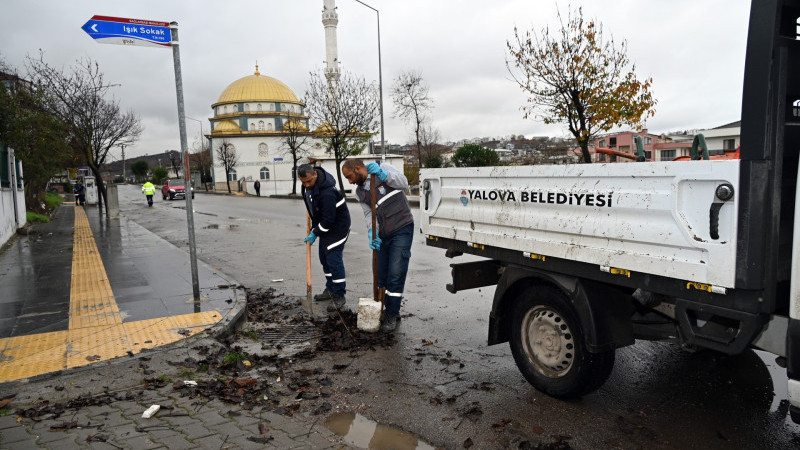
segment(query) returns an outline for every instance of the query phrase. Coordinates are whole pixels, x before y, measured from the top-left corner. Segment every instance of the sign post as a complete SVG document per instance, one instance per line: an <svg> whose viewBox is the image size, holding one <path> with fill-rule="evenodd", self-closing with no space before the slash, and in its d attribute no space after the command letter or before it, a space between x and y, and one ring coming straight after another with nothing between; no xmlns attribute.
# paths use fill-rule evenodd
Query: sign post
<svg viewBox="0 0 800 450"><path fill-rule="evenodd" d="M277 157L273 159L273 174L272 174L274 182L274 192L276 196L277 194L277 179L276 162L282 162L284 158L277 158Z"/></svg>
<svg viewBox="0 0 800 450"><path fill-rule="evenodd" d="M186 190L185 200L186 206L193 294L195 302L195 310L199 308L200 293L194 227L192 200L192 187L190 181L188 148L185 123L184 101L180 60L177 22L166 22L95 15L82 26L83 30L98 43L121 45L146 46L167 48L172 46L177 99L180 141L183 160L184 178Z"/></svg>

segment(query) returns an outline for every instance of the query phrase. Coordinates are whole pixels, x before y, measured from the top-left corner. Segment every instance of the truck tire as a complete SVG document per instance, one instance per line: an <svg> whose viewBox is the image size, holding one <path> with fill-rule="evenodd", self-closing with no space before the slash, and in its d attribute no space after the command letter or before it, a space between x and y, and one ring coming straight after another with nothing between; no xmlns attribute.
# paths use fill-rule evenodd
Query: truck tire
<svg viewBox="0 0 800 450"><path fill-rule="evenodd" d="M524 291L514 309L512 318L513 324L510 346L517 366L528 382L542 392L557 398L575 398L589 393L599 388L609 377L614 364L615 350L611 350L593 354L587 350L581 325L576 312L564 293L555 288L547 286L533 286Z"/></svg>

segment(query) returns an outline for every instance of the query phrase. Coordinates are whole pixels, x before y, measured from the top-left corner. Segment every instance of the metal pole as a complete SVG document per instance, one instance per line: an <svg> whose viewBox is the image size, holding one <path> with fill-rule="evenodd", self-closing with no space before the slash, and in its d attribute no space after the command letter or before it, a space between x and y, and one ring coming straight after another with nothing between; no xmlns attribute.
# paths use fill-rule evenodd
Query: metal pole
<svg viewBox="0 0 800 450"><path fill-rule="evenodd" d="M274 194L277 195L277 177L276 166L276 162L277 161L273 160L273 172L272 176L274 181Z"/></svg>
<svg viewBox="0 0 800 450"><path fill-rule="evenodd" d="M382 88L382 69L381 56L380 33L380 23L379 14L378 10L375 10L377 15L378 46L379 72L379 89L380 101L381 131L382 160L385 164L386 156L384 124L383 91Z"/></svg>
<svg viewBox="0 0 800 450"><path fill-rule="evenodd" d="M385 138L384 129L384 116L383 101L382 78L381 48L380 39L380 24L379 11L376 9L359 0L354 0L357 2L371 9L376 12L377 18L378 48L379 72L379 102L381 122L381 136L382 158L382 162L385 162L386 158Z"/></svg>
<svg viewBox="0 0 800 450"><path fill-rule="evenodd" d="M126 181L125 159L125 154L124 152L125 144L121 144L122 167L122 171L123 183L127 182Z"/></svg>
<svg viewBox="0 0 800 450"><path fill-rule="evenodd" d="M200 296L199 281L197 263L192 201L192 194L189 173L189 165L188 148L185 123L184 101L180 60L178 32L178 23L173 21L170 24L171 33L176 87L180 137L180 141L184 165L185 196L187 219L191 269L193 293L193 297L195 301L200 301Z"/></svg>

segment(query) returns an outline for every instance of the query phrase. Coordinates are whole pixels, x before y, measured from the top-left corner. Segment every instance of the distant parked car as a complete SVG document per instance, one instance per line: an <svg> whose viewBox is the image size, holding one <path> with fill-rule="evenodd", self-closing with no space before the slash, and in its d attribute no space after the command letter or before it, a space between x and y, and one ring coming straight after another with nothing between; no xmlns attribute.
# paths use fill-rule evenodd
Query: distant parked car
<svg viewBox="0 0 800 450"><path fill-rule="evenodd" d="M172 200L176 198L185 198L185 187L184 180L178 179L170 179L165 181L164 185L161 188L163 200ZM192 197L194 200L194 190L192 187L191 190Z"/></svg>

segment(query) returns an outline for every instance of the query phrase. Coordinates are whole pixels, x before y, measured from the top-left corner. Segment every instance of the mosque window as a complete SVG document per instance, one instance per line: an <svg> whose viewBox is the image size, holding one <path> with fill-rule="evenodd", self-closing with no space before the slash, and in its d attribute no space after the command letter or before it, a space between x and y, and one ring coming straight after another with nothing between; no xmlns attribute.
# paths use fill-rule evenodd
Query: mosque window
<svg viewBox="0 0 800 450"><path fill-rule="evenodd" d="M269 180L270 178L270 172L268 168L266 167L262 167L260 170L260 179L263 180Z"/></svg>
<svg viewBox="0 0 800 450"><path fill-rule="evenodd" d="M255 130L256 128L256 127L255 123L250 123L249 131L250 130Z"/></svg>
<svg viewBox="0 0 800 450"><path fill-rule="evenodd" d="M258 122L258 129L259 131L263 131L264 129L264 122L263 120Z"/></svg>
<svg viewBox="0 0 800 450"><path fill-rule="evenodd" d="M272 131L274 130L273 123L271 122L267 124L267 129L268 131Z"/></svg>
<svg viewBox="0 0 800 450"><path fill-rule="evenodd" d="M236 181L237 179L237 174L235 170L233 169L232 168L228 174L228 181Z"/></svg>
<svg viewBox="0 0 800 450"><path fill-rule="evenodd" d="M270 103L268 106L268 111L275 111L275 105L274 103Z"/></svg>
<svg viewBox="0 0 800 450"><path fill-rule="evenodd" d="M268 155L268 148L267 144L262 142L258 146L258 153L259 157L267 157Z"/></svg>
<svg viewBox="0 0 800 450"><path fill-rule="evenodd" d="M244 105L244 111L249 111L249 105L250 104L246 103Z"/></svg>
<svg viewBox="0 0 800 450"><path fill-rule="evenodd" d="M262 111L262 104L258 103L260 104L257 104L257 111L260 112Z"/></svg>

